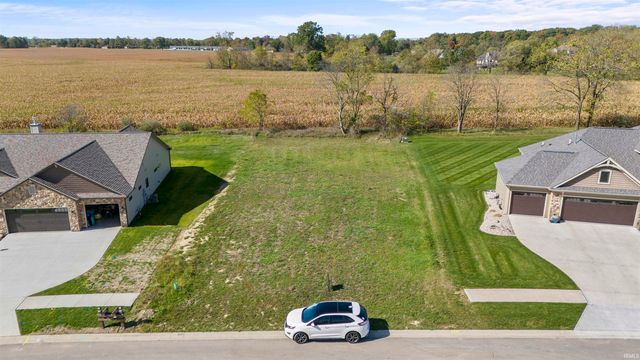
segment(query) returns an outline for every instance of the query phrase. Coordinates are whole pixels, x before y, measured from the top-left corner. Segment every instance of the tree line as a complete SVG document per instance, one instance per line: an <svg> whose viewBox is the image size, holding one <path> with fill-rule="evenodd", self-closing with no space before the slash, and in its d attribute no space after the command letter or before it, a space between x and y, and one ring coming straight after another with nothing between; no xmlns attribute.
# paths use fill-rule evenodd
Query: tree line
<svg viewBox="0 0 640 360"><path fill-rule="evenodd" d="M373 118L376 129L388 134L406 134L427 130L432 119L435 93L428 90L423 96L423 101L413 106L404 105L400 95L398 83L393 74L385 74L381 85L373 85L378 58L359 42L351 42L337 49L324 67L323 86L331 96L336 115L336 125L343 134L357 134L366 122L363 115L365 106L373 105L377 110ZM575 128L592 126L599 106L619 80L628 79L638 69L640 49L640 43L625 29L611 27L601 29L586 36L577 33L569 39L571 50L559 52L548 65L546 78L556 93L556 101L575 109ZM488 92L494 114L493 130L502 127L501 117L508 105L509 91L502 75L486 73L482 75L475 65L464 61L458 61L448 67L447 81L451 94L448 100L452 113L455 117L457 132L463 132L465 119L478 99L480 91ZM244 118L258 124L261 131L265 126L267 103L267 94L257 90L244 102L244 107L249 109L245 114L258 113Z"/></svg>
<svg viewBox="0 0 640 360"><path fill-rule="evenodd" d="M481 55L491 51L497 54L498 71L514 73L548 73L556 59L564 53L573 51L572 39L590 36L606 28L598 25L578 29L568 28L552 28L535 31L518 30L447 34L437 33L418 39L400 39L394 30L386 30L377 35L373 33L360 35L324 34L323 28L317 23L308 21L298 27L296 32L277 37L268 36L236 38L233 32L223 32L202 40L183 38L133 38L127 37L105 38L78 38L50 39L0 36L0 48L43 47L55 46L62 47L94 47L163 49L173 46L218 46L222 48L207 62L207 67L216 68L317 71L328 65L335 53L345 47L354 45L362 47L366 53L376 58L374 72L445 73L453 64L473 62ZM635 35L629 37L630 44L640 41L639 30L636 26L616 27L620 31Z"/></svg>

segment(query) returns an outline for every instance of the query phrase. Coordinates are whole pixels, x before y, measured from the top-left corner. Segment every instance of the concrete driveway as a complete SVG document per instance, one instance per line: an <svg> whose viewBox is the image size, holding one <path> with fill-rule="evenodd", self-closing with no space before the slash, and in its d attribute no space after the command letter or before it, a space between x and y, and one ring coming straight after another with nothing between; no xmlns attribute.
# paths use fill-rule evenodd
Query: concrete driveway
<svg viewBox="0 0 640 360"><path fill-rule="evenodd" d="M527 247L559 268L569 276L583 292L588 304L577 325L575 330L588 331L640 331L640 231L628 226L597 224L577 222L566 222L559 224L552 224L540 217L517 215L509 215L517 238Z"/></svg>
<svg viewBox="0 0 640 360"><path fill-rule="evenodd" d="M78 232L39 232L10 234L0 241L0 336L19 335L19 330L15 312L15 308L28 296L65 282L82 274L91 268L97 263L119 231L119 227L80 231Z"/></svg>

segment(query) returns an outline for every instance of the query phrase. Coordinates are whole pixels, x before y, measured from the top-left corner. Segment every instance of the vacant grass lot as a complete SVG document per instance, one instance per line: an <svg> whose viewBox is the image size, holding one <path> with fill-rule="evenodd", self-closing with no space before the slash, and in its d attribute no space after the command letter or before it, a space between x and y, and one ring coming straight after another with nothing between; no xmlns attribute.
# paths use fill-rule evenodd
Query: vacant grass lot
<svg viewBox="0 0 640 360"><path fill-rule="evenodd" d="M73 103L83 106L93 126L100 128L118 128L125 117L139 121L154 119L174 128L180 121L188 120L205 127L242 127L248 125L239 115L243 100L252 90L261 89L267 93L271 105L267 122L268 127L291 128L335 126L335 110L322 73L233 70L210 70L205 68L206 59L212 53L124 49L80 49L44 48L40 49L0 49L0 129L25 128L34 113L49 129L53 119L65 105ZM523 128L530 127L571 126L575 116L569 102L555 94L546 77L534 75L510 75L504 77L506 97L501 127ZM451 92L446 75L396 74L402 106L419 104L429 92L435 93L434 126L453 127L455 122ZM597 113L597 121L640 123L640 105L635 97L640 91L640 82L622 82L609 94ZM490 127L493 123L493 108L486 85L482 85L466 121L468 127ZM372 103L365 112L365 118L374 113ZM371 90L380 88L380 75Z"/></svg>
<svg viewBox="0 0 640 360"><path fill-rule="evenodd" d="M289 309L328 299L355 299L366 305L376 328L572 328L583 309L582 305L524 304L469 304L461 291L464 286L550 288L576 288L572 281L554 267L526 249L514 237L496 237L481 233L478 229L484 210L480 190L494 187L494 161L516 154L518 147L552 136L550 132L498 134L417 136L409 146L368 139L257 138L241 156L235 182L201 229L198 243L186 254L165 258L135 306L139 309L152 307L156 312L153 323L142 326L145 331L182 331L279 329ZM327 278L334 289L327 290Z"/></svg>
<svg viewBox="0 0 640 360"><path fill-rule="evenodd" d="M74 279L42 292L36 295L53 295L116 292L139 292L145 285L159 258L164 256L180 231L189 225L210 200L223 182L222 178L230 171L242 150L250 140L246 137L234 136L224 136L211 133L169 136L162 139L172 147L172 170L158 190L159 204L148 204L134 221L133 226L121 230L97 265L86 273ZM23 334L41 330L48 326L62 325L71 328L93 327L97 324L95 320L95 309L91 308L70 309L24 310L18 312L19 322Z"/></svg>

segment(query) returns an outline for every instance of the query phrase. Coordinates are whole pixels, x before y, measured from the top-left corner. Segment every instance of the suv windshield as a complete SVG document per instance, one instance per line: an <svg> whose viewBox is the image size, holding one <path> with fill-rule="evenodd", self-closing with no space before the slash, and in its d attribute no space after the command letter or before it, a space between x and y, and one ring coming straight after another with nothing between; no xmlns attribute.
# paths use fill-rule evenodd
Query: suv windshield
<svg viewBox="0 0 640 360"><path fill-rule="evenodd" d="M304 309L302 313L302 321L306 323L310 321L315 318L318 314L318 304L314 304Z"/></svg>

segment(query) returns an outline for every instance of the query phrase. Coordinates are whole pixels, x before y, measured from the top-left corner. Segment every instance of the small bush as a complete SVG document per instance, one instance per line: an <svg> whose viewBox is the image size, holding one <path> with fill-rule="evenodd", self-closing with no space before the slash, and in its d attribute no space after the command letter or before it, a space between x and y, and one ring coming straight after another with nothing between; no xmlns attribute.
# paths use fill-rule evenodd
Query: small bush
<svg viewBox="0 0 640 360"><path fill-rule="evenodd" d="M88 129L88 118L82 107L78 105L74 104L69 104L64 107L59 113L56 120L56 125L60 126L67 132L86 132Z"/></svg>
<svg viewBox="0 0 640 360"><path fill-rule="evenodd" d="M182 132L196 131L197 129L196 125L189 121L181 121L177 126L177 130L181 131Z"/></svg>
<svg viewBox="0 0 640 360"><path fill-rule="evenodd" d="M167 130L159 121L155 120L148 120L141 123L138 128L143 131L146 131L151 132L157 135L162 135L167 133Z"/></svg>
<svg viewBox="0 0 640 360"><path fill-rule="evenodd" d="M135 122L130 118L123 118L120 123L122 129L128 126L135 126Z"/></svg>

